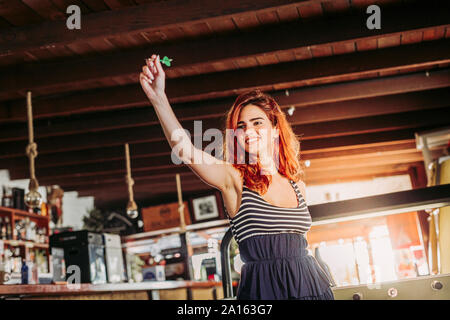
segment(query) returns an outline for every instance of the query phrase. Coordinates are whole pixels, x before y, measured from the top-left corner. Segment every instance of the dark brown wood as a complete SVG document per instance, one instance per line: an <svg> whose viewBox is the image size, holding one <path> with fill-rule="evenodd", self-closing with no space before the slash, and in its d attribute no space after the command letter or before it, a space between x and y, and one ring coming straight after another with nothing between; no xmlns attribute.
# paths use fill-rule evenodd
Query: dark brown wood
<svg viewBox="0 0 450 320"><path fill-rule="evenodd" d="M306 172L309 177L313 176L324 171L343 170L347 170L350 172L355 168L370 168L385 165L389 165L409 163L415 163L419 161L423 161L423 156L419 151L415 150L408 153L380 153L368 155L367 154L349 157L342 159L336 158L332 158L312 160L310 166L306 168ZM173 178L174 174L168 174L163 177L159 175L156 176L152 175L150 170L146 170L147 176L133 176L136 183L136 191L142 186L155 185L159 189L163 189L168 186L172 187L174 185ZM110 180L103 181L99 180L95 183L80 185L76 186L76 190L83 192L101 190L107 190L109 191L117 189L125 190L126 186L123 178L114 181ZM203 183L194 173L187 173L183 175L183 183L187 185L194 185L197 183ZM71 184L71 179L62 184ZM73 190L74 186L69 188Z"/></svg>
<svg viewBox="0 0 450 320"><path fill-rule="evenodd" d="M322 159L349 159L354 156L359 156L364 157L365 155L378 154L383 154L387 157L394 155L412 152L416 151L415 141L412 139L395 143L381 143L365 147L355 149L350 147L350 148L343 150L327 152L323 152L320 150L311 150L303 151L301 157L303 161L307 160ZM110 184L117 183L123 183L124 179L124 174L100 174L88 177L72 177L68 180L64 178L62 179L44 178L44 182L64 185L65 190L77 190L89 185L94 185L106 183ZM162 181L173 178L173 173L163 174L154 174L153 172L143 170L133 174L133 180L147 179L146 180L154 179L155 182ZM189 179L195 175L191 170L185 170L180 173L183 179Z"/></svg>
<svg viewBox="0 0 450 320"><path fill-rule="evenodd" d="M365 117L348 120L342 120L313 123L297 125L293 127L295 132L303 135L302 140L307 140L340 136L387 131L418 127L428 125L446 125L450 116L450 107L444 108L411 112L398 113L394 114L370 117ZM103 152L97 148L86 150L44 154L40 155L37 162L37 166L42 170L46 168L45 172L52 172L53 167L73 165L77 164L98 163L109 161L116 161L121 164L124 160L123 150L117 148L113 151L110 147ZM147 161L149 166L159 167L170 163L170 154L160 154L159 150L152 150L150 147L144 148L145 143L132 145L132 158L138 161ZM21 155L20 159L14 158L0 159L0 167L6 167L17 176L27 177L28 173L28 163L25 157ZM40 173L45 176L44 171ZM435 116L439 113L439 117ZM304 159L308 159L307 155Z"/></svg>
<svg viewBox="0 0 450 320"><path fill-rule="evenodd" d="M316 134L321 134L317 131L308 135L307 131L303 132L302 125L308 124L357 118L418 110L433 109L447 107L450 94L447 89L438 89L425 92L414 92L406 94L372 98L368 99L317 105L297 109L292 116L287 118L291 123L300 126L295 130L299 134L305 133L305 139L314 139ZM40 154L44 154L77 150L83 150L108 146L120 145L126 143L154 142L156 146L164 148L152 148L151 151L167 152L168 144L161 143L166 139L160 126L146 126L134 128L114 130L59 137L53 137L40 139L38 133L35 134ZM15 141L0 143L0 159L6 158L23 157L23 149L27 142L23 136L22 145ZM223 119L211 119L202 122L202 129L206 130L210 128L224 129L224 123ZM195 134L193 121L187 121L183 123L183 127L189 130L192 136ZM376 130L377 123L383 125L383 120L377 120L369 130ZM439 121L443 119L430 116L428 121ZM333 126L342 133L339 134L346 134L343 130L336 127L338 123ZM326 135L334 136L331 129ZM361 126L353 131L363 130ZM310 125L311 133L315 130ZM386 118L390 124L394 122Z"/></svg>
<svg viewBox="0 0 450 320"><path fill-rule="evenodd" d="M49 47L87 40L95 38L103 38L130 33L137 33L167 26L187 24L193 22L207 21L212 18L251 11L270 10L275 7L287 5L294 6L291 0L261 0L256 3L249 0L229 1L225 5L219 2L195 3L186 4L173 0L146 4L110 11L83 15L82 28L75 31L67 29L65 20L59 21L47 21L35 26L27 26L8 29L0 34L0 54L11 54L28 50ZM14 34L12 40L7 41L3 35Z"/></svg>
<svg viewBox="0 0 450 320"><path fill-rule="evenodd" d="M171 103L175 103L192 100L206 99L212 94L217 97L232 96L254 88L270 90L274 84L280 89L301 84L304 85L313 80L322 79L336 82L348 75L365 75L384 70L400 69L415 67L431 67L440 64L450 62L450 40L441 40L371 51L358 52L347 55L341 55L302 61L290 62L235 71L227 71L168 80L166 90ZM54 110L58 109L58 115L67 115L71 114L146 105L150 104L139 85L129 85L111 89L102 89L85 92L80 92L67 96L44 100L34 99L33 104L37 118L54 116ZM22 100L4 103L0 110L0 118L7 119L24 119L25 113Z"/></svg>
<svg viewBox="0 0 450 320"><path fill-rule="evenodd" d="M0 15L5 19L14 25L19 26L31 23L41 23L44 19L31 9L27 6L20 0L10 0L6 1L0 1Z"/></svg>
<svg viewBox="0 0 450 320"><path fill-rule="evenodd" d="M414 129L407 129L383 132L379 132L346 136L335 137L322 139L306 140L301 142L301 146L302 150L320 149L329 150L335 150L344 149L351 145L355 147L359 145L363 147L373 143L398 140L410 139L414 138L415 132L434 128L432 127L421 127ZM124 165L124 161L109 161L107 162L57 167L48 169L36 167L36 174L43 182L42 178L56 177L65 178L86 176L87 177L102 173L121 173L125 174ZM177 170L181 170L181 166L173 165L168 156L167 164L156 167L150 163L148 159L141 158L133 160L132 168L133 174L141 170L152 171L156 173L164 173L177 172ZM14 171L10 172L11 179L18 179L27 177L18 176Z"/></svg>
<svg viewBox="0 0 450 320"><path fill-rule="evenodd" d="M409 166L414 166L421 162L416 162L409 163L387 164L368 167L362 167L351 170L347 168L341 169L325 169L319 172L306 172L305 184L316 184L335 183L341 181L368 179L379 176L387 176L392 175L407 174ZM142 182L139 187L135 186L136 200L154 199L159 196L164 195L169 195L176 192L176 185L163 183L159 184L152 182L147 184ZM114 199L122 199L125 206L127 197L126 192L126 186L119 185L108 190L104 190L100 188L94 188L86 190L82 190L78 193L82 196L93 196L100 199L105 198ZM197 192L201 190L216 190L204 183L184 181L183 190Z"/></svg>
<svg viewBox="0 0 450 320"><path fill-rule="evenodd" d="M207 39L179 42L117 52L99 57L79 57L68 59L64 61L31 63L5 69L0 76L0 94L10 91L31 90L42 88L50 89L54 85L60 86L65 85L66 90L70 90L70 85L75 83L106 79L113 77L131 75L136 73L142 65L143 59L153 52L159 52L171 57L176 57L176 62L170 70L175 72L180 68L236 59L246 57L263 56L297 48L343 42L352 39L359 39L391 36L400 32L410 32L414 30L431 29L450 22L447 13L448 4L441 2L440 7L434 7L423 3L420 7L408 6L404 8L387 9L383 10L383 28L379 31L370 30L364 27L367 16L366 11L356 12L351 16L340 16L328 21L316 21L305 23L298 21L286 24L278 24L262 30L250 31L243 34L223 35ZM403 16L400 24L398 16ZM330 25L336 26L330 31Z"/></svg>
<svg viewBox="0 0 450 320"><path fill-rule="evenodd" d="M284 109L292 105L299 107L304 107L309 105L377 97L377 96L428 90L450 86L450 69L445 70L430 72L430 76L426 76L423 72L419 73L380 79L365 80L356 82L327 85L305 88L289 89L289 97L282 91L269 92L279 104ZM152 107L145 107L105 112L100 116L88 114L66 118L57 118L50 121L44 119L35 121L34 127L40 138L78 133L88 131L92 132L148 125L160 125ZM210 100L187 103L171 104L179 121L190 120L201 120L213 117L222 117L235 101L232 97L216 100ZM0 133L0 142L5 141L22 140L27 137L27 130L25 125L21 123L5 124L4 128ZM0 118L0 122L5 119Z"/></svg>
<svg viewBox="0 0 450 320"><path fill-rule="evenodd" d="M172 184L164 184L160 185L153 183L149 184L141 184L138 188L136 185L135 198L137 200L141 200L158 196L163 195L169 195L172 193L176 193L176 185ZM92 196L100 198L118 199L122 199L124 205L126 205L126 199L128 199L126 193L126 184L123 188L120 184L119 186L106 190L92 189L87 191L85 190L80 190L78 193L79 196ZM204 183L200 182L195 182L191 183L187 182L183 184L183 192L189 193L190 192L195 194L201 191L210 190L215 190L214 188Z"/></svg>

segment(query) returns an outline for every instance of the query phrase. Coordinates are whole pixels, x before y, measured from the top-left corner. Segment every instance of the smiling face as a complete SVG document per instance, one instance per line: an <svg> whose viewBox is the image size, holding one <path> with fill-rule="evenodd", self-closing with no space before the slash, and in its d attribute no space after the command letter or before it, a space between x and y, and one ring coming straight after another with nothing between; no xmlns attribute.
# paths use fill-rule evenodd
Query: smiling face
<svg viewBox="0 0 450 320"><path fill-rule="evenodd" d="M249 154L254 156L263 154L268 155L272 155L274 142L274 138L278 137L277 131L265 112L259 107L250 103L242 109L239 115L237 125L237 136L238 142L242 148L246 150Z"/></svg>

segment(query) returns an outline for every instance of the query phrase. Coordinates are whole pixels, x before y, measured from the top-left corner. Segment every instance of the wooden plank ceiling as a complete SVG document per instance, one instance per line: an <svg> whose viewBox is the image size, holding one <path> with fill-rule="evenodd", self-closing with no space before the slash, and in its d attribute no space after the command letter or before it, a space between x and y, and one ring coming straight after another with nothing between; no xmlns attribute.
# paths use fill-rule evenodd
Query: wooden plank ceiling
<svg viewBox="0 0 450 320"><path fill-rule="evenodd" d="M296 107L294 114L288 117L301 139L302 159L311 161L306 171L306 183L310 185L363 179L407 173L409 168L423 164L422 154L415 147L414 132L450 125L450 11L449 1L371 0L331 0L325 1L257 0L202 1L152 0L0 0L0 169L8 169L12 179L28 178L27 159L24 152L27 141L25 98L27 90L32 90L35 121L35 134L39 154L36 160L36 175L41 185L57 184L67 191L76 190L83 196L94 196L98 207L124 207L126 202L124 143L130 143L135 195L138 204L142 205L176 199L175 173L181 173L183 190L187 196L210 189L185 166L174 166L170 159L170 150L154 113L138 84L138 75L146 57L155 52L173 58L173 67L166 68L168 97L183 126L192 130L194 120L203 120L203 129L223 127L224 115L238 94L252 88L259 88L273 95L283 108ZM382 27L379 31L366 29L366 6L378 3L382 13ZM65 27L66 7L72 4L80 6L82 13L81 30L69 30Z"/></svg>

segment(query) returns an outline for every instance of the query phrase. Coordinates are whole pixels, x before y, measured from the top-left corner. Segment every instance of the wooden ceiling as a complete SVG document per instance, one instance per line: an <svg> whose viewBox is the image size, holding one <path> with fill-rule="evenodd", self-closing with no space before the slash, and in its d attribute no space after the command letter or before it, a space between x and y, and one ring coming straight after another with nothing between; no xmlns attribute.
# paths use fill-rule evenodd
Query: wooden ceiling
<svg viewBox="0 0 450 320"><path fill-rule="evenodd" d="M187 195L212 190L185 166L175 166L170 159L170 150L153 110L139 86L138 77L145 58L155 52L173 58L173 65L166 68L168 97L183 126L192 131L194 120L203 120L203 129L223 127L224 115L238 94L252 88L259 88L273 95L283 108L296 107L294 114L288 117L301 138L302 160L311 160L306 172L306 183L310 185L363 179L407 173L409 168L423 164L422 153L415 148L414 132L450 125L450 1L371 0L311 0L307 1L273 0L185 1L111 0L0 0L0 169L8 169L12 180L28 178L26 153L27 137L25 97L28 90L32 90L36 140L39 154L36 160L36 175L41 185L59 184L65 191L76 190L82 196L94 196L98 207L123 207L126 203L124 143L130 143L135 197L140 206L176 198L175 173L181 173L183 190ZM371 4L380 5L383 25L379 31L366 28L366 7ZM67 30L65 9L73 3L81 7L81 30Z"/></svg>

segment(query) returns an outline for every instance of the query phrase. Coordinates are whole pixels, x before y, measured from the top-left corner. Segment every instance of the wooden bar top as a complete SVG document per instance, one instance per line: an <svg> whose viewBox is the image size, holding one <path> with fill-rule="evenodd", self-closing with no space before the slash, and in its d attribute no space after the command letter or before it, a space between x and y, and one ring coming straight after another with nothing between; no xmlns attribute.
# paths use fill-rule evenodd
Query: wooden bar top
<svg viewBox="0 0 450 320"><path fill-rule="evenodd" d="M222 286L222 282L208 281L193 281L175 280L173 281L149 281L137 283L98 284L79 284L77 289L76 285L58 284L42 284L20 285L0 285L0 295L47 295L78 294L94 293L105 292L130 291L138 291L161 290L169 289L192 288L210 288L220 286Z"/></svg>

